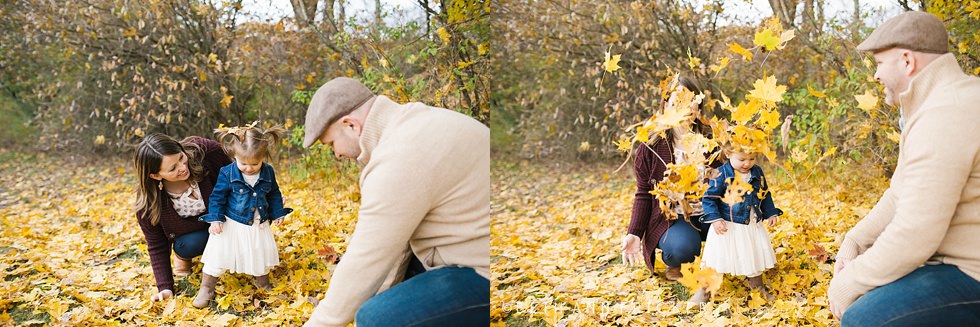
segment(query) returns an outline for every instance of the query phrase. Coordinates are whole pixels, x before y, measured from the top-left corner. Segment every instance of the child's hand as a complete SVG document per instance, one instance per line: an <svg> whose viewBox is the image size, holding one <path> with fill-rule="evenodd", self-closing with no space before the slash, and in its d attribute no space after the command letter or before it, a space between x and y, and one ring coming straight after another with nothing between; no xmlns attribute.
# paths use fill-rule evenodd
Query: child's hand
<svg viewBox="0 0 980 327"><path fill-rule="evenodd" d="M769 227L774 227L777 223L778 225L778 216L774 216L767 219L767 223Z"/></svg>
<svg viewBox="0 0 980 327"><path fill-rule="evenodd" d="M284 220L286 218L285 217L278 219L274 220L274 224L277 226L283 225L282 224Z"/></svg>
<svg viewBox="0 0 980 327"><path fill-rule="evenodd" d="M209 229L209 233L213 235L216 235L221 233L223 229L223 223L221 222L211 222L210 225Z"/></svg>
<svg viewBox="0 0 980 327"><path fill-rule="evenodd" d="M717 220L713 222L712 221L711 225L716 233L716 234L721 235L725 234L727 231L727 227L726 223L722 220Z"/></svg>

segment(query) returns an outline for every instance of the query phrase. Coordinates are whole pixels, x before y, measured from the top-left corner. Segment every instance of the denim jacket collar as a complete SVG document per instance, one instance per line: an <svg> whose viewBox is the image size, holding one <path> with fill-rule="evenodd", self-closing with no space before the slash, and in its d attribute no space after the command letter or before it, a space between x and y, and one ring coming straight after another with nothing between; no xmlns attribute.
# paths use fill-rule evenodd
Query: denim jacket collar
<svg viewBox="0 0 980 327"><path fill-rule="evenodd" d="M271 182L270 174L271 174L270 167L267 163L263 162L259 173L259 177L256 183L257 186L260 181ZM245 184L249 184L245 180L242 173L240 169L237 169L237 165L236 168L231 170L230 181L233 182L240 182Z"/></svg>

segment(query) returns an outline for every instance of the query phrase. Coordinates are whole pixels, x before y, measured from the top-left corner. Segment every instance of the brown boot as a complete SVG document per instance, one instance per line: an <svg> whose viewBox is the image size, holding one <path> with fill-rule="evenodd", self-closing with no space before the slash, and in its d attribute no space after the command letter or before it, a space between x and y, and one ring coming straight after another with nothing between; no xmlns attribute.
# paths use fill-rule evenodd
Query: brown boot
<svg viewBox="0 0 980 327"><path fill-rule="evenodd" d="M178 277L186 277L190 274L192 265L191 259L186 259L179 256L175 254L173 262L173 274Z"/></svg>
<svg viewBox="0 0 980 327"><path fill-rule="evenodd" d="M775 296L768 292L768 288L764 284L763 280L762 275L758 275L760 276L752 277L748 278L748 284L750 289L759 291L760 295L762 295L766 300L770 301L774 300Z"/></svg>
<svg viewBox="0 0 980 327"><path fill-rule="evenodd" d="M254 279L255 286L260 289L269 290L273 289L272 288L269 278L268 274L261 276L255 276Z"/></svg>
<svg viewBox="0 0 980 327"><path fill-rule="evenodd" d="M700 288L696 293L692 295L688 301L691 303L700 304L707 303L710 296L710 293L704 288Z"/></svg>
<svg viewBox="0 0 980 327"><path fill-rule="evenodd" d="M667 280L676 281L683 277L680 267L672 267L668 266L665 272L665 276Z"/></svg>
<svg viewBox="0 0 980 327"><path fill-rule="evenodd" d="M215 294L214 289L218 279L217 277L202 273L202 279L200 287L196 297L193 301L192 305L197 308L202 308L206 307Z"/></svg>

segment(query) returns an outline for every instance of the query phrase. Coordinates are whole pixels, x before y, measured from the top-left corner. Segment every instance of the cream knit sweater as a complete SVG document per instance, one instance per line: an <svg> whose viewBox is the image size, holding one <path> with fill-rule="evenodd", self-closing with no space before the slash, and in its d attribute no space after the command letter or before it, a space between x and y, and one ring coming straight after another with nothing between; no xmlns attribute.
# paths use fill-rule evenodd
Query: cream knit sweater
<svg viewBox="0 0 980 327"><path fill-rule="evenodd" d="M393 267L402 267L408 250L412 251L428 270L446 266L472 267L481 276L488 278L490 261L490 172L489 129L474 119L453 111L430 107L420 103L398 104L384 96L378 96L368 114L360 139L361 154L356 160L363 166L360 177L361 199L358 220L346 252L335 270L324 298L315 309L307 326L342 326L353 320L355 313L364 302L386 288L386 280Z"/></svg>
<svg viewBox="0 0 980 327"><path fill-rule="evenodd" d="M852 259L831 281L828 291L829 300L842 308L848 307L861 296L873 289L893 282L925 264L952 264L974 279L980 280L980 77L965 75L952 54L946 54L936 59L913 78L907 91L899 95L904 116L907 120L901 135L898 163L889 188L865 218L846 234L837 257Z"/></svg>

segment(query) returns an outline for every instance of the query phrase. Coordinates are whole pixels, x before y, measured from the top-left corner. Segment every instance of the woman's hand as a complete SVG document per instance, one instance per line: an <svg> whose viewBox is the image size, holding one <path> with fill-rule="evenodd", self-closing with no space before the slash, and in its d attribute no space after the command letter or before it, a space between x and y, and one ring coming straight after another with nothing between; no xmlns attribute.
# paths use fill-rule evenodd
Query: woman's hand
<svg viewBox="0 0 980 327"><path fill-rule="evenodd" d="M717 220L713 222L712 221L711 225L716 234L720 235L724 235L727 231L727 226L724 220Z"/></svg>
<svg viewBox="0 0 980 327"><path fill-rule="evenodd" d="M170 298L173 297L173 293L170 289L166 289L164 290L159 292L151 296L151 301L156 302L165 300Z"/></svg>
<svg viewBox="0 0 980 327"><path fill-rule="evenodd" d="M642 246L640 238L637 236L632 234L628 234L623 238L622 245L622 250L623 263L628 266L641 265L642 263L641 255L642 251Z"/></svg>
<svg viewBox="0 0 980 327"><path fill-rule="evenodd" d="M223 229L223 222L211 222L210 225L209 229L209 233L213 235L216 235L221 233Z"/></svg>

